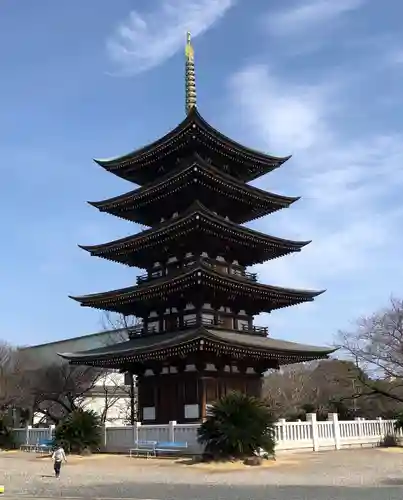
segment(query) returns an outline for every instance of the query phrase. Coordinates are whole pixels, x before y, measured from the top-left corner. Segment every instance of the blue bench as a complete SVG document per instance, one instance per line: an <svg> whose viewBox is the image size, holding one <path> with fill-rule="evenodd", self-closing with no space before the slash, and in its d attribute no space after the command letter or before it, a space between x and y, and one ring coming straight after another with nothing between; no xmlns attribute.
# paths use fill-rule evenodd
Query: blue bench
<svg viewBox="0 0 403 500"><path fill-rule="evenodd" d="M50 452L52 449L54 445L54 443L53 439L47 439L45 440L40 440L37 445L36 450L37 452L41 453Z"/></svg>
<svg viewBox="0 0 403 500"><path fill-rule="evenodd" d="M186 442L172 442L166 441L168 442L157 442L156 445L155 450L156 454L161 453L176 453L184 450L188 448L188 443Z"/></svg>
<svg viewBox="0 0 403 500"><path fill-rule="evenodd" d="M21 445L20 446L20 451L35 452L37 447L37 445L35 444L23 444Z"/></svg>
<svg viewBox="0 0 403 500"><path fill-rule="evenodd" d="M20 446L20 450L23 451L28 451L38 453L42 453L51 451L53 447L53 440L51 439L48 439L44 440L38 440L36 444L23 444Z"/></svg>
<svg viewBox="0 0 403 500"><path fill-rule="evenodd" d="M129 450L129 455L130 457L135 456L145 455L147 459L149 456L155 457L156 455L156 448L157 442L155 441L138 441L134 443L134 447L130 449Z"/></svg>

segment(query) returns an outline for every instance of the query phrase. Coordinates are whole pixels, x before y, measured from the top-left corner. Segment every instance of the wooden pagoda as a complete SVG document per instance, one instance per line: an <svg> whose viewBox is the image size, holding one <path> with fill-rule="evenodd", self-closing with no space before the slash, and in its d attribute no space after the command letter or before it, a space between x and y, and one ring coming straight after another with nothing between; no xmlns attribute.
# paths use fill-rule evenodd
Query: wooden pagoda
<svg viewBox="0 0 403 500"><path fill-rule="evenodd" d="M301 250L309 242L287 240L268 235L239 225L289 206L299 199L266 192L247 183L281 166L288 158L273 157L247 148L222 135L203 119L197 109L193 51L189 37L186 49L186 118L174 129L159 140L125 156L110 160L95 160L105 170L140 186L126 194L91 204L99 210L150 227L138 234L104 244L81 247L92 255L146 270L138 277L136 286L73 298L83 306L134 316L143 320L139 326L130 330L129 340L106 347L85 352L60 354L72 363L119 369L137 376L139 420L147 423L194 422L205 418L207 405L229 391L238 390L259 397L263 372L282 365L327 357L331 349L303 345L269 338L267 329L253 325L254 315L312 300L322 292L292 289L260 284L255 273L247 272L246 267Z"/></svg>

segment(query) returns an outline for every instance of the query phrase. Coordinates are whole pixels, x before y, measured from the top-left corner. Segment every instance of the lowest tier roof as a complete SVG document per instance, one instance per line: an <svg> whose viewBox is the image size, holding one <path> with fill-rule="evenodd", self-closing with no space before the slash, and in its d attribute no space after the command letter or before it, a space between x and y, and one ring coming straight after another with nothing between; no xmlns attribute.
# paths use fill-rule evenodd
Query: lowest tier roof
<svg viewBox="0 0 403 500"><path fill-rule="evenodd" d="M152 180L151 183L122 195L101 201L89 203L101 211L109 213L124 219L151 226L175 212L181 212L189 206L196 199L218 213L229 216L234 222L243 223L287 207L299 199L299 197L289 197L268 192L246 184L224 173L212 165L208 163L195 153L191 157L184 160L179 166L165 175Z"/></svg>
<svg viewBox="0 0 403 500"><path fill-rule="evenodd" d="M177 274L170 275L134 286L107 292L71 298L79 302L83 306L127 314L142 316L147 312L156 308L174 306L184 300L190 301L195 300L209 303L214 295L215 301L219 297L223 304L237 303L241 309L249 309L251 313L266 312L304 302L313 301L315 297L325 291L298 290L254 283L244 278L214 270L203 261L199 261L188 268L179 270Z"/></svg>
<svg viewBox="0 0 403 500"><path fill-rule="evenodd" d="M120 368L126 363L158 360L162 361L168 357L175 356L182 356L198 350L213 351L219 355L235 355L238 359L243 357L260 359L277 360L279 365L324 358L336 350L331 348L312 346L255 335L239 333L232 330L211 329L200 327L195 329L135 337L131 340L91 350L73 353L59 353L59 355L74 364L84 364L107 367Z"/></svg>
<svg viewBox="0 0 403 500"><path fill-rule="evenodd" d="M204 120L194 106L187 116L180 124L167 134L154 142L123 156L110 159L94 159L100 166L120 177L141 185L164 174L175 167L177 158L188 156L190 152L208 153L213 162L221 168L227 168L227 172L237 178L244 181L250 181L280 166L290 157L277 157L265 154L243 146L222 134Z"/></svg>
<svg viewBox="0 0 403 500"><path fill-rule="evenodd" d="M134 235L103 244L90 246L79 246L92 255L139 268L148 268L155 262L159 261L181 252L185 254L189 252L196 253L200 248L200 241L203 241L203 250L212 255L221 255L222 251L227 255L231 255L233 260L238 260L241 265L248 266L285 255L292 252L300 251L310 241L293 241L272 236L247 228L238 225L210 211L199 202L195 202L181 215L163 222L157 226ZM225 249L221 242L225 239Z"/></svg>

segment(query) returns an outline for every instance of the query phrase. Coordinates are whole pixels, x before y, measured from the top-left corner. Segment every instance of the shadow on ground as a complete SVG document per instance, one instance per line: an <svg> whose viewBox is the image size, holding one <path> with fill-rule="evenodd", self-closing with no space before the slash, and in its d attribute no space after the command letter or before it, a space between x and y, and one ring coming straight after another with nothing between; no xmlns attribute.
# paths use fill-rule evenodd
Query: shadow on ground
<svg viewBox="0 0 403 500"><path fill-rule="evenodd" d="M403 484L403 475L402 477L394 478L388 478L382 481L382 485L389 486L398 486L398 485L402 486ZM403 490L402 492L402 499L403 497Z"/></svg>
<svg viewBox="0 0 403 500"><path fill-rule="evenodd" d="M182 485L134 483L126 482L114 484L101 484L88 487L75 487L71 485L62 484L55 480L52 484L48 483L41 488L30 491L25 490L23 495L19 496L17 492L9 492L8 498L14 499L25 498L39 498L45 500L49 498L80 499L105 499L112 500L125 499L140 500L144 499L163 500L244 500L248 499L259 500L304 500L402 500L402 487L362 487L318 486L263 486L259 487L249 486L211 485Z"/></svg>

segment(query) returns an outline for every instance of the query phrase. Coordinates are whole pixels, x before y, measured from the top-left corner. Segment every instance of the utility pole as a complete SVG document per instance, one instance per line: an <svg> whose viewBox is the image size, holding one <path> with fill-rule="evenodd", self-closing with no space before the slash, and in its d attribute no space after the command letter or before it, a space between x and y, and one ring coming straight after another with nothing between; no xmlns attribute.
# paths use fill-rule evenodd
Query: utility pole
<svg viewBox="0 0 403 500"><path fill-rule="evenodd" d="M356 379L352 378L353 397L353 407L354 417L356 416L357 410L357 406L356 389L355 380Z"/></svg>
<svg viewBox="0 0 403 500"><path fill-rule="evenodd" d="M135 400L135 386L133 373L129 372L130 382L130 425L134 426L136 421Z"/></svg>

